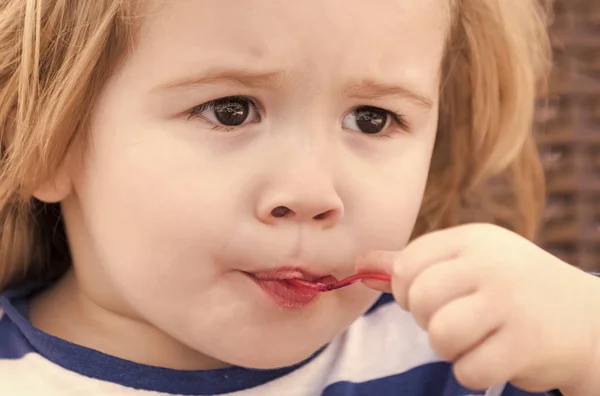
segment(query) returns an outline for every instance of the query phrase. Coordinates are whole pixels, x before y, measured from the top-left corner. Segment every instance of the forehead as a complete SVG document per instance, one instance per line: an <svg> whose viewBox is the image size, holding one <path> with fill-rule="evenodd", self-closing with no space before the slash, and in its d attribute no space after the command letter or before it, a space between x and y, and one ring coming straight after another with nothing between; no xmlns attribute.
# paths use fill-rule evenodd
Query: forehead
<svg viewBox="0 0 600 396"><path fill-rule="evenodd" d="M145 18L134 56L143 57L140 67L145 67L159 78L165 73L189 73L191 68L199 72L208 65L220 65L237 68L251 67L260 70L270 71L274 69L296 73L298 78L309 75L317 75L322 79L342 79L346 77L371 77L375 75L418 80L430 75L438 70L450 23L448 0L312 0L292 1L270 0L236 0L225 2L221 0L153 0L146 3L144 12Z"/></svg>

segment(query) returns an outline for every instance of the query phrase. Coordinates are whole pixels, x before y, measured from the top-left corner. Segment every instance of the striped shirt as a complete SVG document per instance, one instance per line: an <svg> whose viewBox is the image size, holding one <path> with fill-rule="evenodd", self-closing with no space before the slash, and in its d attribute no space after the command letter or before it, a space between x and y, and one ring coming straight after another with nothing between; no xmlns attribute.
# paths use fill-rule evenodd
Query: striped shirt
<svg viewBox="0 0 600 396"><path fill-rule="evenodd" d="M0 395L7 396L43 395L48 396L70 395L119 396L167 395L304 396L318 395L329 396L397 395L410 396L526 396L531 395L508 384L479 393L462 387L453 376L450 363L441 362L429 346L426 333L417 326L410 315L399 308L389 295L385 295L363 316L358 319L342 334L307 360L293 366L271 370L259 370L237 367L204 371L181 371L143 365L124 360L56 338L33 327L28 320L27 299L32 290L16 289L0 294Z"/></svg>

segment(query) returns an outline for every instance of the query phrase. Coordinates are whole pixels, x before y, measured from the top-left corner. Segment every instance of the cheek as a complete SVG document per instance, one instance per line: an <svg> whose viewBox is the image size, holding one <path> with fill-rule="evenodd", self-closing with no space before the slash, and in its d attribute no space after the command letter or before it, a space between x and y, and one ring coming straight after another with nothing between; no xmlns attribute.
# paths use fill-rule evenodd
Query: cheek
<svg viewBox="0 0 600 396"><path fill-rule="evenodd" d="M241 209L232 202L235 196L232 184L222 182L232 178L220 171L218 179L203 153L192 152L176 140L154 132L152 139L132 141L125 138L99 134L86 154L86 162L76 184L76 188L84 216L84 222L101 264L106 266L111 278L130 289L132 284L144 289L145 293L171 293L174 284L182 294L212 281L217 274L209 255L222 247L235 226L234 222Z"/></svg>
<svg viewBox="0 0 600 396"><path fill-rule="evenodd" d="M371 249L394 250L402 249L409 240L421 205L424 182L427 172L423 172L423 178L412 182L418 174L413 174L404 178L397 179L397 184L379 186L378 192L383 193L383 198L378 196L375 190L362 201L365 209L362 213L364 226L356 229L363 243Z"/></svg>
<svg viewBox="0 0 600 396"><path fill-rule="evenodd" d="M363 177L358 194L359 198L354 204L350 203L349 208L350 214L356 217L361 225L355 231L365 247L372 249L391 250L398 250L404 248L410 237L420 209L427 180L435 136L435 129L432 125L428 130L422 130L420 135L406 142L406 146L402 149L397 150L397 154L388 156L386 160L379 163L377 168L372 169L369 177Z"/></svg>

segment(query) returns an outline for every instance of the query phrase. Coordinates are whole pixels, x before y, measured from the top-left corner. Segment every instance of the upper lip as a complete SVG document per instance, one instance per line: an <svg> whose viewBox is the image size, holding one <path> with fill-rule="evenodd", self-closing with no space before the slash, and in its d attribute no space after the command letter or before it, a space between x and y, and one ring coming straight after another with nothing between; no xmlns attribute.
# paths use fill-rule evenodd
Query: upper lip
<svg viewBox="0 0 600 396"><path fill-rule="evenodd" d="M255 272L251 273L254 277L260 280L277 280L300 279L312 282L329 274L318 274L310 271L303 268L288 266L290 267L280 267L262 271Z"/></svg>

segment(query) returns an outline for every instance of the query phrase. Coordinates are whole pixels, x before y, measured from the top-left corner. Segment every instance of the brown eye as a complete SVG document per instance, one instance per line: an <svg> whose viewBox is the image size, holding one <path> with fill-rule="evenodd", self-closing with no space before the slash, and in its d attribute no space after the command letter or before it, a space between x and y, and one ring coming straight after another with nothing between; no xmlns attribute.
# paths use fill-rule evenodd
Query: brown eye
<svg viewBox="0 0 600 396"><path fill-rule="evenodd" d="M214 115L218 122L226 126L238 126L244 123L248 118L250 111L250 102L244 98L225 98L215 101L214 106Z"/></svg>
<svg viewBox="0 0 600 396"><path fill-rule="evenodd" d="M260 122L260 116L257 109L258 107L250 98L233 96L210 101L196 107L190 110L188 119L200 118L210 123L215 125L215 128L232 128L240 126L250 122Z"/></svg>
<svg viewBox="0 0 600 396"><path fill-rule="evenodd" d="M355 130L367 134L377 134L383 131L388 125L389 127L391 117L388 111L379 108L368 106L363 106L357 108L351 113L344 118L344 127L351 130Z"/></svg>

